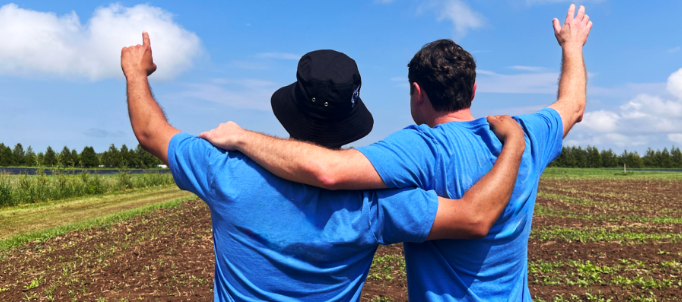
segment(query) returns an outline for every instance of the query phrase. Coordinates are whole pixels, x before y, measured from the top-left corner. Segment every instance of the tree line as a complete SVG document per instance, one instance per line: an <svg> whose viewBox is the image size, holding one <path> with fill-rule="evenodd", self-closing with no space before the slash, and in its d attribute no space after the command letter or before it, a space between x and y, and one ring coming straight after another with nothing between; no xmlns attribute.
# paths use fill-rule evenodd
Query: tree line
<svg viewBox="0 0 682 302"><path fill-rule="evenodd" d="M96 167L119 168L152 168L163 163L150 153L146 151L138 144L135 149L129 149L126 145L122 145L119 150L113 143L108 150L97 154L92 146L86 146L80 153L75 149L71 149L66 146L58 153L48 146L46 151L35 153L30 145L25 151L23 146L19 143L12 148L0 142L0 166L27 166L64 167L92 168Z"/></svg>
<svg viewBox="0 0 682 302"><path fill-rule="evenodd" d="M555 167L584 168L604 168L621 167L625 164L629 168L682 168L682 153L679 147L673 146L669 151L666 147L662 151L649 148L642 157L637 151L631 152L624 150L622 154L617 154L611 150L599 150L595 147L588 146L584 149L580 147L571 146L573 147L563 147L561 155L548 166Z"/></svg>

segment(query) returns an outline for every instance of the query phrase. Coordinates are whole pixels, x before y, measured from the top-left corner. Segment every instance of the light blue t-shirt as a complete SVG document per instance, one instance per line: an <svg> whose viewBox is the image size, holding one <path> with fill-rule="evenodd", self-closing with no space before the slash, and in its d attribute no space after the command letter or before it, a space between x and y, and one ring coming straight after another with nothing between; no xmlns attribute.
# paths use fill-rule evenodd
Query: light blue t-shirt
<svg viewBox="0 0 682 302"><path fill-rule="evenodd" d="M526 145L514 190L510 202L485 238L474 240L439 240L422 243L408 243L404 244L408 279L409 301L531 301L527 283L527 250L532 218L540 175L548 164L561 153L563 129L561 118L554 109L546 108L534 114L515 117L525 131ZM451 122L431 128L424 126L411 126L391 135L384 140L359 149L372 163L389 188L419 187L428 190L435 190L439 196L460 199L467 190L491 169L502 149L502 145L490 129L485 117L469 122Z"/></svg>
<svg viewBox="0 0 682 302"><path fill-rule="evenodd" d="M180 132L172 138L168 150L168 160L174 179L180 188L195 193L208 204L211 213L215 254L215 276L214 295L215 301L357 301L378 245L402 242L423 242L430 231L437 211L438 201L435 192L412 189L369 191L329 191L284 180L271 174L239 152L228 152L214 147L205 140Z"/></svg>

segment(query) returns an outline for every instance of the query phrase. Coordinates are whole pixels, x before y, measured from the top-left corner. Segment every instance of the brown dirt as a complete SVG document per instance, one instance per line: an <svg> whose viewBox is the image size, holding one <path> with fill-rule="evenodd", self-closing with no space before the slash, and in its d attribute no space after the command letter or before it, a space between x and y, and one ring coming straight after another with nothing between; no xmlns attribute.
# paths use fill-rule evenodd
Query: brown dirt
<svg viewBox="0 0 682 302"><path fill-rule="evenodd" d="M203 202L196 200L184 203L178 208L157 211L111 227L76 232L41 243L31 243L10 251L0 253L0 301L24 301L30 296L41 302L50 296L57 301L78 299L92 301L102 298L112 301L128 300L191 301L212 300L214 262L210 214ZM642 242L635 244L621 244L610 242L568 242L560 240L546 241L531 239L529 243L529 282L531 292L536 301L552 301L560 297L569 301L574 296L583 301L597 297L619 301L677 301L682 295L682 243L666 243ZM599 204L586 206L558 201L552 198L539 197L536 204L554 210L569 210L573 213L609 217L606 221L590 219L534 216L533 231L558 227L574 229L599 228L612 228L614 233L628 231L651 234L662 233L682 233L682 224L641 223L625 219L627 215L680 218L679 206L682 202L682 182L647 180L552 179L541 181L540 191L570 197L588 199ZM407 289L404 268L402 245L380 246L362 294L362 301L407 301ZM630 284L615 284L619 280L641 280ZM548 264L557 266L549 269L541 267ZM586 283L568 285L580 281Z"/></svg>
<svg viewBox="0 0 682 302"><path fill-rule="evenodd" d="M92 301L102 298L111 301L131 300L186 301L212 301L214 258L212 241L210 212L201 200L182 202L178 208L156 211L110 227L75 232L40 243L31 243L14 250L0 253L0 301L23 301L32 297L40 301L70 301L74 299Z"/></svg>

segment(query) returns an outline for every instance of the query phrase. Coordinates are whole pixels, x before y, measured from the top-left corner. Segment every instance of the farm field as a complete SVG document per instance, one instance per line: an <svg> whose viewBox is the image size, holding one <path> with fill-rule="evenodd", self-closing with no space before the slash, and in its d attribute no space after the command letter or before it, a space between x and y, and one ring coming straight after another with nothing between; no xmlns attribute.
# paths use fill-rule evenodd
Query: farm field
<svg viewBox="0 0 682 302"><path fill-rule="evenodd" d="M679 301L682 294L682 174L651 172L639 172L621 177L612 171L565 169L548 169L541 181L529 246L529 284L534 301ZM201 200L191 199L147 212L121 222L70 232L0 251L0 300L5 301L74 301L130 301L137 300L182 301L211 301L214 261L209 210ZM407 301L405 269L401 245L379 247L363 292L363 301Z"/></svg>

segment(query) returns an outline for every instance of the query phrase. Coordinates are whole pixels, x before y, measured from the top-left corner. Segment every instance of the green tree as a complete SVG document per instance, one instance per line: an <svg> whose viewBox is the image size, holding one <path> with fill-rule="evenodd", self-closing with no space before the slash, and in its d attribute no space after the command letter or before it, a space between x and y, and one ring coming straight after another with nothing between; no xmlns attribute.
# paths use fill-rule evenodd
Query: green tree
<svg viewBox="0 0 682 302"><path fill-rule="evenodd" d="M617 167L618 165L617 155L611 149L607 150L603 150L601 151L602 165L604 167Z"/></svg>
<svg viewBox="0 0 682 302"><path fill-rule="evenodd" d="M71 151L67 146L64 146L64 147L58 156L58 163L62 166L68 166L70 165Z"/></svg>
<svg viewBox="0 0 682 302"><path fill-rule="evenodd" d="M670 152L668 151L667 146L661 153L660 151L659 160L659 167L664 168L672 168L673 164L673 163Z"/></svg>
<svg viewBox="0 0 682 302"><path fill-rule="evenodd" d="M116 148L114 144L111 144L108 150L102 153L101 160L101 164L107 167L113 168L118 167L121 165L121 159L119 150Z"/></svg>
<svg viewBox="0 0 682 302"><path fill-rule="evenodd" d="M679 147L677 147L673 146L671 150L671 160L673 164L673 167L678 168L682 168L682 152Z"/></svg>
<svg viewBox="0 0 682 302"><path fill-rule="evenodd" d="M88 168L97 167L100 163L99 158L94 150L94 148L90 146L90 147L86 146L83 150L80 155L80 162L82 166Z"/></svg>
<svg viewBox="0 0 682 302"><path fill-rule="evenodd" d="M656 155L656 153L653 149L649 147L646 152L643 158L643 162L646 167L657 167L659 166L658 159Z"/></svg>
<svg viewBox="0 0 682 302"><path fill-rule="evenodd" d="M79 155L75 148L73 150L72 148L69 165L74 166L79 166L80 164L80 160Z"/></svg>
<svg viewBox="0 0 682 302"><path fill-rule="evenodd" d="M3 144L0 144L0 166L11 166L14 164L14 160L12 150L8 147Z"/></svg>
<svg viewBox="0 0 682 302"><path fill-rule="evenodd" d="M43 164L46 166L53 166L57 164L57 159L55 151L49 146L48 146L44 156L44 159Z"/></svg>
<svg viewBox="0 0 682 302"><path fill-rule="evenodd" d="M31 146L30 146L26 149L24 163L27 166L36 166L36 156Z"/></svg>
<svg viewBox="0 0 682 302"><path fill-rule="evenodd" d="M24 165L25 163L25 152L22 145L19 143L16 144L12 152L13 161L12 164L18 166Z"/></svg>
<svg viewBox="0 0 682 302"><path fill-rule="evenodd" d="M127 146L123 144L119 152L119 163L118 167L121 168L126 168L133 164L131 161L131 157L129 153L130 153Z"/></svg>
<svg viewBox="0 0 682 302"><path fill-rule="evenodd" d="M45 159L44 153L43 152L39 152L36 157L36 162L38 166L40 166L44 165Z"/></svg>
<svg viewBox="0 0 682 302"><path fill-rule="evenodd" d="M596 147L592 147L588 146L586 150L587 163L587 167L594 168L601 168L602 166L602 160L601 155L599 151Z"/></svg>

